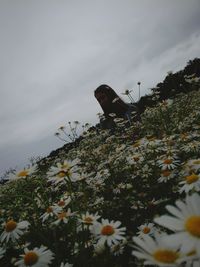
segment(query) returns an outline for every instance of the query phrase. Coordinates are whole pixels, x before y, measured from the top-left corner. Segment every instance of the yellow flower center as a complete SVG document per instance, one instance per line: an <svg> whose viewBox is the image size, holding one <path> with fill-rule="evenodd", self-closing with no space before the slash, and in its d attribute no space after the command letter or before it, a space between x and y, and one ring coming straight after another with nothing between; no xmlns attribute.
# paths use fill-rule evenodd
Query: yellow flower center
<svg viewBox="0 0 200 267"><path fill-rule="evenodd" d="M151 229L148 227L144 227L142 231L144 234L148 234L149 233Z"/></svg>
<svg viewBox="0 0 200 267"><path fill-rule="evenodd" d="M137 161L135 162L139 161L140 158L136 156L132 158L135 160L133 161Z"/></svg>
<svg viewBox="0 0 200 267"><path fill-rule="evenodd" d="M57 174L59 178L62 178L66 176L66 173L63 171L61 171Z"/></svg>
<svg viewBox="0 0 200 267"><path fill-rule="evenodd" d="M16 175L19 177L29 176L28 175L28 171L27 170L23 170L21 171Z"/></svg>
<svg viewBox="0 0 200 267"><path fill-rule="evenodd" d="M177 252L170 250L165 249L167 250L162 249L164 250L157 250L157 251L153 253L153 257L158 261L164 263L173 263L179 258L179 254Z"/></svg>
<svg viewBox="0 0 200 267"><path fill-rule="evenodd" d="M111 225L107 225L103 227L101 231L101 234L104 235L109 235L107 236L113 235L115 231L113 227Z"/></svg>
<svg viewBox="0 0 200 267"><path fill-rule="evenodd" d="M46 211L48 213L49 213L53 212L53 208L50 206L49 206Z"/></svg>
<svg viewBox="0 0 200 267"><path fill-rule="evenodd" d="M163 170L162 172L162 176L167 177L172 173L168 170Z"/></svg>
<svg viewBox="0 0 200 267"><path fill-rule="evenodd" d="M58 202L58 205L62 207L63 206L65 205L65 201L61 200Z"/></svg>
<svg viewBox="0 0 200 267"><path fill-rule="evenodd" d="M164 159L164 164L170 164L174 161L171 159L166 159L165 161Z"/></svg>
<svg viewBox="0 0 200 267"><path fill-rule="evenodd" d="M193 174L190 175L185 177L187 183L190 184L196 182L199 178L199 176L193 173Z"/></svg>
<svg viewBox="0 0 200 267"><path fill-rule="evenodd" d="M11 220L7 222L5 226L5 231L7 232L11 232L17 227L17 223L13 220Z"/></svg>
<svg viewBox="0 0 200 267"><path fill-rule="evenodd" d="M61 212L63 213L59 213L58 216L59 219L62 220L67 217L67 212Z"/></svg>
<svg viewBox="0 0 200 267"><path fill-rule="evenodd" d="M91 217L87 217L84 219L84 223L87 224L92 224L93 220Z"/></svg>
<svg viewBox="0 0 200 267"><path fill-rule="evenodd" d="M39 257L38 256L34 251L30 251L26 253L24 257L24 262L26 266L31 266L35 264L38 260Z"/></svg>
<svg viewBox="0 0 200 267"><path fill-rule="evenodd" d="M196 237L200 238L200 216L190 216L192 217L188 218L185 224L185 227L188 232L192 235Z"/></svg>
<svg viewBox="0 0 200 267"><path fill-rule="evenodd" d="M69 177L73 174L69 171L71 170L67 170L63 171L64 170L60 171L57 175L60 179L61 178L68 176Z"/></svg>

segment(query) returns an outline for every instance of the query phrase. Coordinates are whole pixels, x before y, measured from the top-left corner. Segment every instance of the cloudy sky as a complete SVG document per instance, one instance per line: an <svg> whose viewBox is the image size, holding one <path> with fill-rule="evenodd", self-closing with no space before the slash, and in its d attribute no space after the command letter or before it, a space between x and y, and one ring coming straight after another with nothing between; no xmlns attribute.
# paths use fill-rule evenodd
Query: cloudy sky
<svg viewBox="0 0 200 267"><path fill-rule="evenodd" d="M150 93L149 89L164 79L168 71L176 72L184 67L189 60L200 56L200 0L75 0L0 0L0 121L0 174L10 167L23 168L27 163L28 158L47 155L53 150L65 144L54 136L58 127L68 122L77 120L83 123L88 122L95 125L98 121L96 114L101 110L93 95L94 89L102 83L107 83L120 94L126 89L132 89L134 98L138 101L138 93L137 82L141 80L141 95Z"/></svg>

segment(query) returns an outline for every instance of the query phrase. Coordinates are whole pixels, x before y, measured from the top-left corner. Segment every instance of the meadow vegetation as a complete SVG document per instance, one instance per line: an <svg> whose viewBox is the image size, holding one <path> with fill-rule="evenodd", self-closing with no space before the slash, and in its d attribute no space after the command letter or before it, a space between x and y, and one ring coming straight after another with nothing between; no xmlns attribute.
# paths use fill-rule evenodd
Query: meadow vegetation
<svg viewBox="0 0 200 267"><path fill-rule="evenodd" d="M129 127L125 127L125 121L116 119L116 129L114 133L94 127L89 129L84 132L78 144L69 150L60 149L56 156L38 160L22 170L14 170L8 175L7 180L0 188L0 266L67 267L120 267L143 266L147 264L151 266L199 266L200 258L200 106L200 85L199 78L194 75L186 77L188 85L196 89L181 93L164 100L160 98L159 93L154 90L153 98L155 102L153 106L147 107L141 115L141 119L136 121ZM133 119L137 115L133 113Z"/></svg>

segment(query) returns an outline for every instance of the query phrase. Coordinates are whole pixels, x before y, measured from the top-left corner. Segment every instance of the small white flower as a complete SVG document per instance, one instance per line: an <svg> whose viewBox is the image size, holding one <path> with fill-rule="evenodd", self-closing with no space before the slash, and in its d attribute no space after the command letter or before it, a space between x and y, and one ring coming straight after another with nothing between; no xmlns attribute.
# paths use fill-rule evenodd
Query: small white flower
<svg viewBox="0 0 200 267"><path fill-rule="evenodd" d="M125 245L127 244L127 240L125 239L123 240L122 240L117 243L112 245L110 248L111 253L116 256L122 254L123 254Z"/></svg>
<svg viewBox="0 0 200 267"><path fill-rule="evenodd" d="M43 246L39 247L41 248L35 248L32 250L27 249L26 247L24 250L24 254L20 256L23 258L15 263L16 266L23 267L48 267L49 265L52 261L54 257L52 252L45 247Z"/></svg>
<svg viewBox="0 0 200 267"><path fill-rule="evenodd" d="M62 163L57 163L57 166L52 166L48 172L47 173L48 181L54 183L54 184L65 183L69 179L73 182L79 180L80 176L79 172L78 174L78 169L77 164L79 163L79 159L76 159L72 161L63 160L65 161Z"/></svg>
<svg viewBox="0 0 200 267"><path fill-rule="evenodd" d="M46 212L39 218L41 218L43 222L49 219L49 217L57 216L59 212L60 213L62 210L62 208L58 206L52 205L54 206L49 206L46 210Z"/></svg>
<svg viewBox="0 0 200 267"><path fill-rule="evenodd" d="M166 169L165 170L161 170L161 175L158 180L159 183L165 183L169 180L174 178L175 176L175 172L171 171L173 170Z"/></svg>
<svg viewBox="0 0 200 267"><path fill-rule="evenodd" d="M133 165L137 165L138 163L142 163L144 161L144 157L139 153L134 153L134 154L129 156L126 158L128 163L132 165L133 163Z"/></svg>
<svg viewBox="0 0 200 267"><path fill-rule="evenodd" d="M198 172L200 169L200 159L192 159L185 163L184 168L187 170L189 170L189 172Z"/></svg>
<svg viewBox="0 0 200 267"><path fill-rule="evenodd" d="M67 197L60 198L60 200L56 203L56 207L57 206L61 208L63 208L67 206L71 201L71 197L69 196Z"/></svg>
<svg viewBox="0 0 200 267"><path fill-rule="evenodd" d="M166 169L170 170L175 169L180 163L180 161L172 157L167 157L163 158L157 161L159 166L159 168L160 166L162 170L168 170Z"/></svg>
<svg viewBox="0 0 200 267"><path fill-rule="evenodd" d="M25 168L19 171L15 171L15 173L11 173L8 178L9 180L9 182L11 182L15 180L20 180L18 179L26 178L35 172L37 168L37 165L35 165L29 168Z"/></svg>
<svg viewBox="0 0 200 267"><path fill-rule="evenodd" d="M57 217L58 219L52 224L56 224L57 225L62 222L64 223L68 223L70 217L73 216L74 216L75 212L71 212L71 210L69 207L67 211L64 211L60 213L58 213Z"/></svg>
<svg viewBox="0 0 200 267"><path fill-rule="evenodd" d="M165 99L167 100L163 100L160 104L160 105L162 108L166 108L172 105L173 101L172 99Z"/></svg>
<svg viewBox="0 0 200 267"><path fill-rule="evenodd" d="M81 218L78 220L83 224L84 228L89 228L89 230L91 230L94 224L98 222L96 221L101 217L97 214L99 213L91 214L87 211L86 214L81 215Z"/></svg>
<svg viewBox="0 0 200 267"><path fill-rule="evenodd" d="M120 183L116 186L117 187L113 189L113 193L116 194L120 194L121 193L121 189L122 191L125 187L125 184L121 183Z"/></svg>
<svg viewBox="0 0 200 267"><path fill-rule="evenodd" d="M180 193L184 192L187 193L193 190L198 191L196 192L200 191L200 175L198 174L192 173L191 175L187 175L185 178L184 176L185 180L180 182L180 183L178 184L183 185L180 189L179 191Z"/></svg>
<svg viewBox="0 0 200 267"><path fill-rule="evenodd" d="M10 240L14 241L20 238L20 236L22 236L27 229L29 225L29 222L27 221L15 222L14 220L10 220L2 224L3 228L4 226L4 230L0 237L0 241L3 242L4 242L5 239L7 243Z"/></svg>
<svg viewBox="0 0 200 267"><path fill-rule="evenodd" d="M118 228L121 224L121 222L119 221L113 222L115 221L108 222L110 221L106 219L102 219L101 223L95 224L92 231L98 241L98 244L103 244L107 243L108 246L111 246L114 242L114 244L118 243L119 239L120 240L126 239L122 236L125 234L126 227Z"/></svg>
<svg viewBox="0 0 200 267"><path fill-rule="evenodd" d="M66 172L72 168L76 167L76 165L80 162L78 161L80 160L76 159L72 161L68 160L64 160L61 164L61 162L56 163L56 166L52 166L47 173L47 176L53 176L59 172L61 171Z"/></svg>
<svg viewBox="0 0 200 267"><path fill-rule="evenodd" d="M142 225L141 225L137 228L140 230L136 233L140 236L147 235L153 235L155 231L155 228L153 223L147 223Z"/></svg>

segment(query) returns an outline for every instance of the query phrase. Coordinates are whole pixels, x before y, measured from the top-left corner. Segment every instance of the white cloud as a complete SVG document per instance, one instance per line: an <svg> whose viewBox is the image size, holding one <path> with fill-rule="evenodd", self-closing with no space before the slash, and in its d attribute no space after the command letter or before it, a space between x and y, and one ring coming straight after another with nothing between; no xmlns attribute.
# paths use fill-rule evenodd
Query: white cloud
<svg viewBox="0 0 200 267"><path fill-rule="evenodd" d="M51 150L54 145L60 145L52 135L60 125L69 121L78 120L82 122L97 123L96 113L101 110L93 95L94 89L102 83L107 83L119 93L126 89L134 89L134 98L137 99L138 95L137 82L141 81L141 94L149 93L148 88L154 86L163 79L169 70L176 71L185 66L187 61L199 55L200 49L199 25L200 21L200 0L176 0L172 1L158 0L117 0L55 1L50 0L34 1L20 0L16 2L10 1L0 1L0 26L1 34L0 91L1 95L0 102L1 109L0 120L0 142L1 158L0 169L10 166L19 160L25 160L23 153L19 155L17 151L20 146L23 151L32 151L33 146L36 153L40 154L44 151ZM9 152L13 157L8 156ZM41 141L46 139L46 143Z"/></svg>

